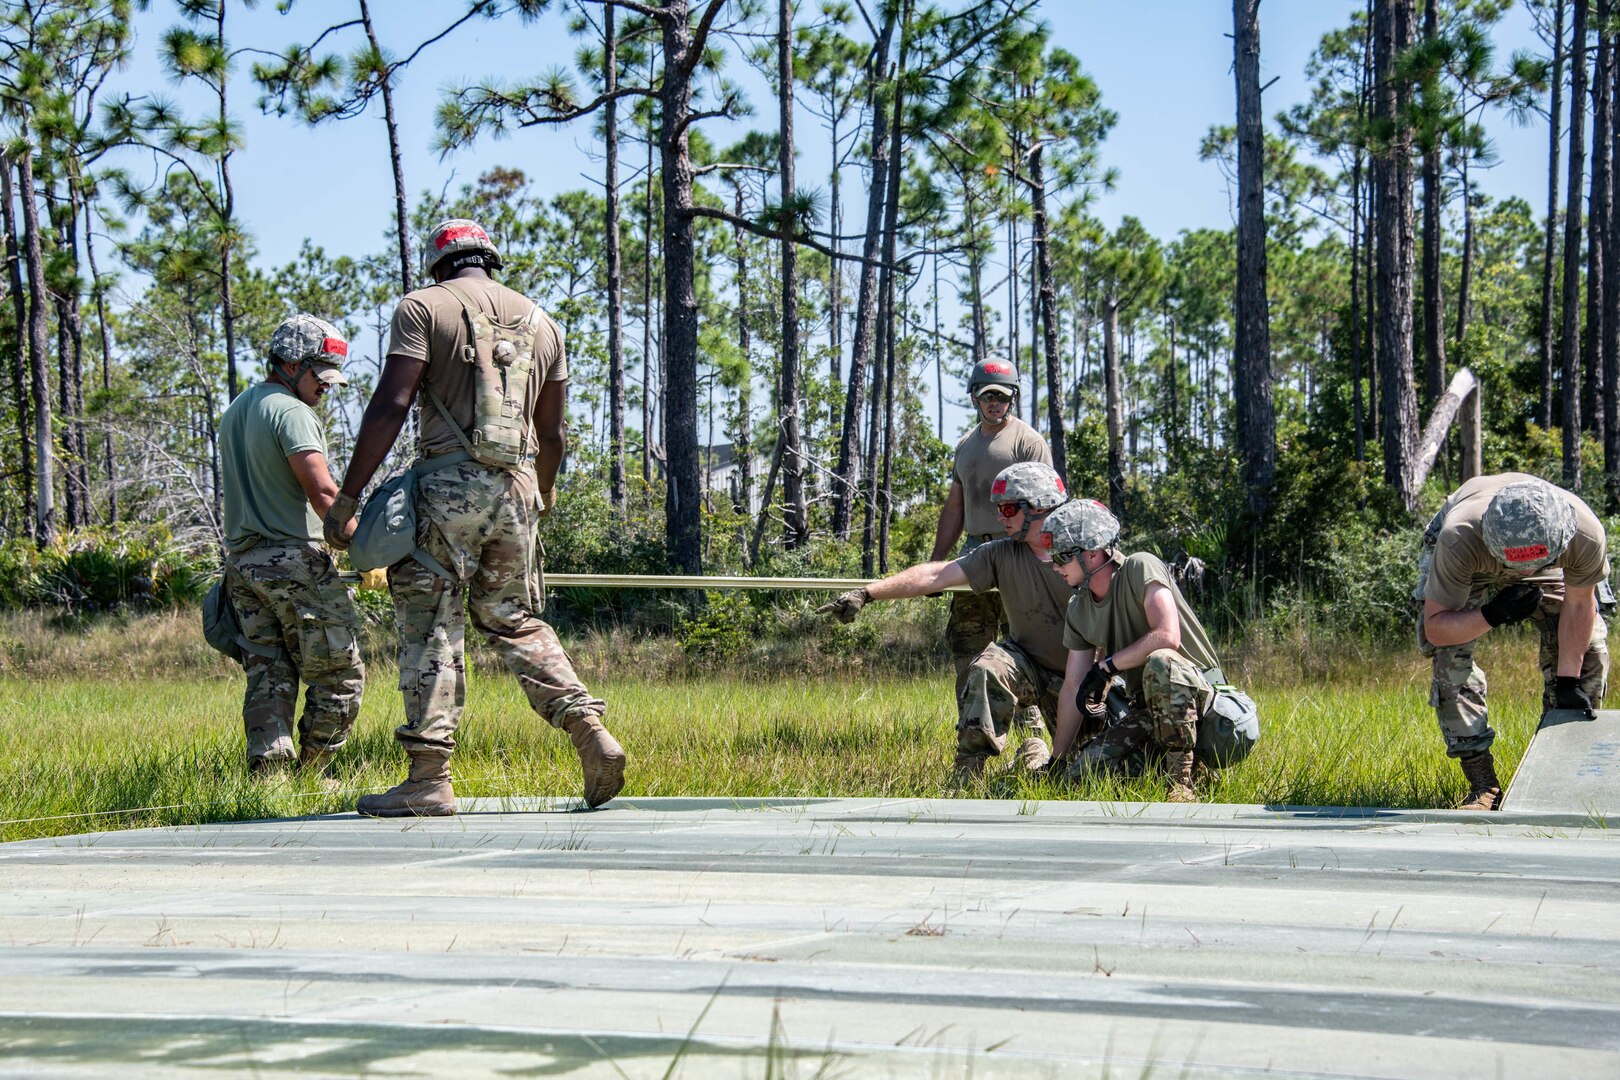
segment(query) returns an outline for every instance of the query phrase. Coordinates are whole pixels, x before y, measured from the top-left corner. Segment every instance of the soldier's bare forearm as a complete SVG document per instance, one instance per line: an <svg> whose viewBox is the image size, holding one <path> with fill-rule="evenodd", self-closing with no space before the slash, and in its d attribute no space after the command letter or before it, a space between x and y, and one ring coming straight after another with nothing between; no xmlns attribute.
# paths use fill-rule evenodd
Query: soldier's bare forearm
<svg viewBox="0 0 1620 1080"><path fill-rule="evenodd" d="M914 597L941 590L949 586L967 584L966 576L955 562L931 562L917 565L866 586L872 600L890 600Z"/></svg>
<svg viewBox="0 0 1620 1080"><path fill-rule="evenodd" d="M1567 588L1559 618L1557 675L1578 678L1582 673L1584 659L1596 619L1595 588Z"/></svg>

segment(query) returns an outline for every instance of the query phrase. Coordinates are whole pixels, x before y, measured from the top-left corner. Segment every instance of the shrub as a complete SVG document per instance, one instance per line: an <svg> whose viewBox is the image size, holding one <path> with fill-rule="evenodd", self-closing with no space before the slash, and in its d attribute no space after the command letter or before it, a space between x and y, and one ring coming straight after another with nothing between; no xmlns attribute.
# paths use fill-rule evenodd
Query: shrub
<svg viewBox="0 0 1620 1080"><path fill-rule="evenodd" d="M138 527L90 528L67 533L42 550L22 538L0 543L0 606L8 608L55 606L70 614L101 613L124 607L148 608L169 607L201 599L218 571L214 553L187 552L165 529Z"/></svg>

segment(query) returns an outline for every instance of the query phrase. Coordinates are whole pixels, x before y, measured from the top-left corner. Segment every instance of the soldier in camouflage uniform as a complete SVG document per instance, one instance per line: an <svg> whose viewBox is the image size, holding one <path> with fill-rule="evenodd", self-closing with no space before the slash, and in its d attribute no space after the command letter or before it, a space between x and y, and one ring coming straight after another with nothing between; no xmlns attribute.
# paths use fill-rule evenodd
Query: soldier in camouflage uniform
<svg viewBox="0 0 1620 1080"><path fill-rule="evenodd" d="M601 723L607 706L583 685L552 629L540 616L543 609L538 522L549 511L564 447L567 371L561 329L534 303L490 277L501 265L500 254L481 226L455 218L438 225L424 243L423 274L435 283L406 296L395 311L384 372L365 414L343 490L325 520L330 538L354 516L359 496L397 438L413 398L420 408L416 551L388 569L396 613L405 721L395 733L410 759L408 779L383 794L363 796L356 809L369 816L447 815L457 810L448 769L465 696L464 594L470 594L471 620L517 677L536 713L569 736L581 761L586 804L596 808L622 789L626 758L623 749Z"/></svg>
<svg viewBox="0 0 1620 1080"><path fill-rule="evenodd" d="M1418 626L1419 651L1434 660L1431 697L1450 756L1457 758L1471 789L1461 809L1495 810L1503 800L1491 750L1495 734L1488 721L1485 674L1474 660L1476 641L1492 628L1531 619L1538 625L1544 709L1568 708L1592 715L1604 696L1609 663L1605 625L1597 606L1597 591L1607 591L1608 564L1605 529L1582 499L1528 474L1510 473L1469 479L1446 502L1427 526L1414 598L1422 605Z"/></svg>
<svg viewBox="0 0 1620 1080"><path fill-rule="evenodd" d="M1081 701L1100 702L1120 678L1127 704L1097 737L1077 748L1077 730L1061 721L1054 737L1054 761L1068 760L1067 775L1075 780L1095 770L1127 768L1144 760L1149 751L1162 750L1169 777L1168 799L1173 802L1197 802L1192 771L1200 750L1207 747L1211 765L1232 763L1248 753L1259 733L1252 701L1226 684L1208 637L1161 560L1146 552L1125 556L1116 548L1120 525L1106 507L1093 500L1075 500L1051 514L1041 529L1054 566L1074 592L1066 613L1065 645L1070 649L1066 673Z"/></svg>
<svg viewBox="0 0 1620 1080"><path fill-rule="evenodd" d="M321 519L338 492L325 463L326 437L314 408L329 387L346 385L340 369L348 347L335 327L302 313L283 322L271 336L269 378L238 396L221 418L219 434L223 495L226 588L249 646L244 650L247 681L243 711L249 768L258 772L294 761L293 722L300 678L307 685L304 712L297 724L299 768L319 773L346 739L360 707L364 673L357 641L358 621L352 600L321 540Z"/></svg>
<svg viewBox="0 0 1620 1080"><path fill-rule="evenodd" d="M1072 708L1073 692L1064 695L1062 619L1069 592L1055 574L1039 544L1035 526L1067 498L1062 481L1048 464L1025 462L1004 468L991 485L989 498L997 508L1004 538L981 545L954 561L924 563L840 596L817 611L851 622L867 602L925 595L964 584L976 594L998 589L1003 599L1009 625L1008 637L985 644L970 662L958 692L956 776L961 780L979 776L989 761L1007 748L1010 731L1030 708L1062 724L1066 708ZM1046 744L1036 732L1020 731L1016 759L1026 770L1042 768L1050 757Z"/></svg>
<svg viewBox="0 0 1620 1080"><path fill-rule="evenodd" d="M968 389L979 423L962 437L955 449L949 491L940 512L931 562L969 555L974 549L1003 535L989 497L990 486L1003 469L1023 461L1051 465L1051 450L1038 433L1015 414L1020 386L1016 369L1009 361L994 357L976 362L969 376ZM1003 614L1000 592L994 591L952 593L946 634L956 671L958 697L965 691L968 673L976 657L998 637ZM1039 710L1031 706L1018 724L1030 737L1045 734Z"/></svg>

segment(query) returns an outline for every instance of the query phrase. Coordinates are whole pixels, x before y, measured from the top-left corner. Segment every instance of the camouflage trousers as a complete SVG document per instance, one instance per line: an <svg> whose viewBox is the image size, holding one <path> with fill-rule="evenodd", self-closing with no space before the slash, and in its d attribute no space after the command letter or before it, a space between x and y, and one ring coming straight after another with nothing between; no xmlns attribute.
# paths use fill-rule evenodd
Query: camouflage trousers
<svg viewBox="0 0 1620 1080"><path fill-rule="evenodd" d="M516 676L534 711L554 727L578 716L603 716L606 703L593 697L576 674L553 629L539 617L543 609L542 552L535 532L539 505L536 482L532 471L510 472L468 461L420 477L417 497L418 545L457 578L453 583L410 556L389 568L389 589L395 604L399 643L399 683L403 695L405 721L395 733L408 750L435 749L452 753L465 701L464 633L469 596L471 621Z"/></svg>
<svg viewBox="0 0 1620 1080"><path fill-rule="evenodd" d="M1083 747L1069 769L1071 778L1095 771L1140 772L1150 751L1183 751L1196 749L1199 719L1213 698L1213 691L1194 664L1175 650L1163 649L1151 653L1143 669L1141 694L1132 704L1124 717L1111 717L1102 732Z"/></svg>
<svg viewBox="0 0 1620 1080"><path fill-rule="evenodd" d="M958 592L951 594L946 636L956 674L956 690L959 697L964 691L970 667L983 650L998 638L1002 613L1002 600L998 591L982 593Z"/></svg>
<svg viewBox="0 0 1620 1080"><path fill-rule="evenodd" d="M1043 668L1013 641L991 642L973 659L967 670L964 688L960 694L957 733L958 752L976 755L999 755L1005 747L1010 729L1019 727L1023 736L1038 736L1035 729L1026 727L1024 711L1033 705L1047 719L1055 722L1058 696L1064 680L1063 672Z"/></svg>
<svg viewBox="0 0 1620 1080"><path fill-rule="evenodd" d="M1435 710L1449 757L1473 755L1490 749L1496 735L1488 720L1486 674L1475 661L1475 648L1479 640L1448 646L1436 646L1428 641L1420 608L1417 631L1420 653L1433 659L1433 675L1429 703ZM1560 591L1545 597L1533 620L1539 635L1538 661L1543 681L1543 710L1554 708L1559 647L1557 638L1563 599ZM1598 614L1582 660L1581 686L1596 706L1602 704L1609 667L1605 620ZM1487 598L1483 593L1470 598L1470 608Z"/></svg>
<svg viewBox="0 0 1620 1080"><path fill-rule="evenodd" d="M348 591L340 580L330 555L317 543L260 543L245 551L226 555L225 583L244 635L252 643L283 650L277 658L248 653L245 662L247 681L243 710L248 759L286 760L295 756L292 734L299 679L307 686L303 715L297 725L300 746L333 750L343 745L359 711L365 674L357 640L358 618Z"/></svg>

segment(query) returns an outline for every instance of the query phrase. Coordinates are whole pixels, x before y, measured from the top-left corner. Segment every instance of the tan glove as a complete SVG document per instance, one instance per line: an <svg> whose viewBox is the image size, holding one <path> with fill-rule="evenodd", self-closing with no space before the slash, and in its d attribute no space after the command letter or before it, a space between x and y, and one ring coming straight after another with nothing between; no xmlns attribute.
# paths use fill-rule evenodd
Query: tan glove
<svg viewBox="0 0 1620 1080"><path fill-rule="evenodd" d="M388 588L387 571L381 568L361 572L360 581L358 588L361 591L373 591L386 592Z"/></svg>
<svg viewBox="0 0 1620 1080"><path fill-rule="evenodd" d="M831 615L846 624L853 623L861 610L872 598L866 586L841 594L833 600L815 609L815 614Z"/></svg>
<svg viewBox="0 0 1620 1080"><path fill-rule="evenodd" d="M336 551L346 551L350 546L353 529L350 523L354 520L358 507L357 499L340 492L330 506L323 521L323 531L326 542Z"/></svg>
<svg viewBox="0 0 1620 1080"><path fill-rule="evenodd" d="M556 504L556 496L555 489L538 492L539 502L538 516L542 519L548 517Z"/></svg>

